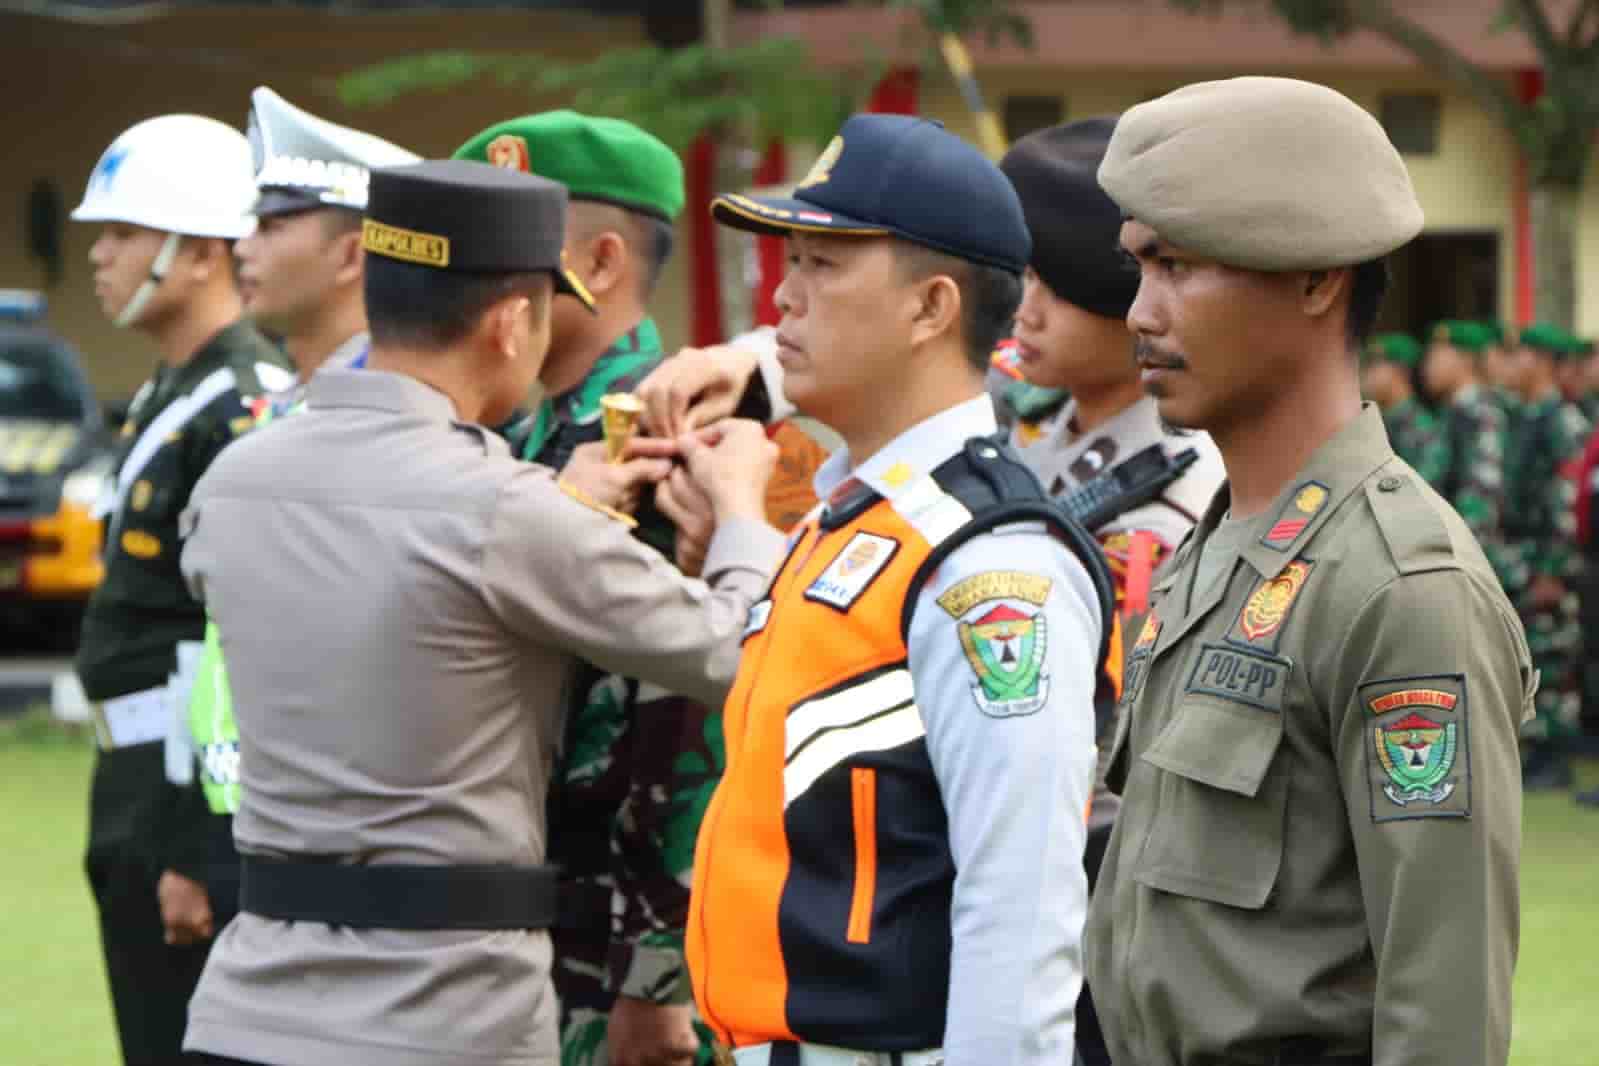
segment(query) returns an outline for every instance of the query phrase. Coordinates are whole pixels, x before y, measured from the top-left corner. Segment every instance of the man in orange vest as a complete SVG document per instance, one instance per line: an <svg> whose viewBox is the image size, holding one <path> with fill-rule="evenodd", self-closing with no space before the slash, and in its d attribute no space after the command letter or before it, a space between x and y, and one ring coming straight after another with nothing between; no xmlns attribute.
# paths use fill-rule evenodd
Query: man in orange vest
<svg viewBox="0 0 1599 1066"><path fill-rule="evenodd" d="M750 615L739 675L724 711L728 764L698 839L687 938L698 1008L739 1066L1016 1065L1071 1061L1086 889L1082 848L1095 759L1092 698L1110 627L1111 583L1092 538L1049 503L1037 481L1002 443L983 379L989 354L1016 310L1031 243L1018 199L1002 172L973 148L927 120L883 115L852 117L789 201L720 196L713 209L722 223L789 238L790 271L779 291L778 353L787 400L839 433L846 444L816 475L820 505L794 532L786 565Z"/></svg>

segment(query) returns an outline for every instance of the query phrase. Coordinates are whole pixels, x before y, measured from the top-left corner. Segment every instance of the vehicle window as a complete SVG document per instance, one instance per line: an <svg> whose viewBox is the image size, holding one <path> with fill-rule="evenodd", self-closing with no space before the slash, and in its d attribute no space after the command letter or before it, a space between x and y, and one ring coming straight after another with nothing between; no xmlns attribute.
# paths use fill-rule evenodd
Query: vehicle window
<svg viewBox="0 0 1599 1066"><path fill-rule="evenodd" d="M81 420L84 416L83 403L65 355L47 343L33 340L11 340L0 345L0 418L32 418L54 420Z"/></svg>

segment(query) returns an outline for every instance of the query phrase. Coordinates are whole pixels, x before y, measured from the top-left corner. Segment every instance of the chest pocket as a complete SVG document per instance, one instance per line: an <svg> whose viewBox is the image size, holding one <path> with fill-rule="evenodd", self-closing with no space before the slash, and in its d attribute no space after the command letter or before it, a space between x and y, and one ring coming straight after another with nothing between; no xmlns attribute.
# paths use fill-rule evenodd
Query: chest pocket
<svg viewBox="0 0 1599 1066"><path fill-rule="evenodd" d="M1160 769L1157 810L1134 876L1139 883L1168 893L1246 909L1259 909L1265 905L1276 883L1282 861L1288 777L1276 757L1283 738L1284 726L1280 697L1275 708L1249 705L1193 691L1184 693L1171 722L1142 755L1144 761Z"/></svg>

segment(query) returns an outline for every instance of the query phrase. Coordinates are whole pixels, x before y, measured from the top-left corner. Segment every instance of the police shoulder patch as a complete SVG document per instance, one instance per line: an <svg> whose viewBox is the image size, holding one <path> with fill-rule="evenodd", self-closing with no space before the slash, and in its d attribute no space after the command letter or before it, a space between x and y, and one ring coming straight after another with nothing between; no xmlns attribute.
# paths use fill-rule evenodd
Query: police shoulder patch
<svg viewBox="0 0 1599 1066"><path fill-rule="evenodd" d="M804 598L846 612L873 581L888 565L898 550L899 542L893 538L858 531L804 592Z"/></svg>
<svg viewBox="0 0 1599 1066"><path fill-rule="evenodd" d="M1274 550L1286 552L1300 537L1325 506L1329 498L1329 488L1318 482L1311 481L1301 484L1281 510L1273 524L1260 540L1263 545Z"/></svg>
<svg viewBox="0 0 1599 1066"><path fill-rule="evenodd" d="M1372 820L1377 823L1424 818L1470 818L1471 792L1466 680L1462 674L1432 676L1386 679L1363 684L1359 690L1360 708L1367 716L1365 743Z"/></svg>
<svg viewBox="0 0 1599 1066"><path fill-rule="evenodd" d="M1053 584L1049 578L1021 571L989 571L970 576L956 583L938 597L937 604L955 619L960 645L975 678L969 688L981 712L993 717L1013 717L1034 714L1048 702L1050 675L1046 666L1047 620L1042 610Z"/></svg>

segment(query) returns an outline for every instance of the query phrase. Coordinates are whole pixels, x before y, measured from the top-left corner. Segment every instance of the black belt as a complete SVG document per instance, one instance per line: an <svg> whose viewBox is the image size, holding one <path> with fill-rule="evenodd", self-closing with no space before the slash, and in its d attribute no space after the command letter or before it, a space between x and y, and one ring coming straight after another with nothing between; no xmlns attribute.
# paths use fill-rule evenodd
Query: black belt
<svg viewBox="0 0 1599 1066"><path fill-rule="evenodd" d="M557 917L558 877L555 866L459 866L353 865L331 860L276 860L243 854L241 861L240 910L271 919L316 922L350 927L407 930L525 930L550 928Z"/></svg>

